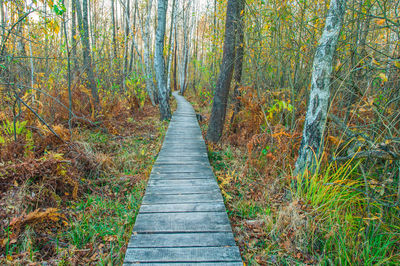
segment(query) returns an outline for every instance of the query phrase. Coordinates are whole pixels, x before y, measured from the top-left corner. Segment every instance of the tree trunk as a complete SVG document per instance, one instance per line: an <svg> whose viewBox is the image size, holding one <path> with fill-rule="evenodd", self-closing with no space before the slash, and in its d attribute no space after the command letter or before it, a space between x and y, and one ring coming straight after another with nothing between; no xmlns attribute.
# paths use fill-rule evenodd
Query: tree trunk
<svg viewBox="0 0 400 266"><path fill-rule="evenodd" d="M176 30L175 21L175 6L176 0L173 0L172 6L171 17L171 21L170 32L169 41L168 52L167 65L166 70L167 68L167 90L169 96L171 93L171 71L172 53L175 39L174 31Z"/></svg>
<svg viewBox="0 0 400 266"><path fill-rule="evenodd" d="M0 17L1 29L1 43L3 46L5 35L6 25L6 21L4 9L4 4L3 0L0 0L0 13L1 19Z"/></svg>
<svg viewBox="0 0 400 266"><path fill-rule="evenodd" d="M236 51L234 71L234 98L233 96L234 110L231 119L231 124L234 120L234 116L240 111L240 99L239 101L240 93L239 88L241 85L243 65L244 49L244 22L243 18L245 9L245 0L239 0L239 7L237 11L238 21L237 25L236 38Z"/></svg>
<svg viewBox="0 0 400 266"><path fill-rule="evenodd" d="M177 30L175 30L175 38L174 55L174 62L173 77L174 91L178 90L177 89L177 53L178 45L177 34Z"/></svg>
<svg viewBox="0 0 400 266"><path fill-rule="evenodd" d="M304 122L303 136L298 158L296 162L295 174L301 174L308 166L311 171L315 171L316 166L323 150L324 133L329 105L331 76L333 60L345 13L347 0L331 0L330 6L326 20L326 24L317 48L314 59L311 83L311 89L305 123Z"/></svg>
<svg viewBox="0 0 400 266"><path fill-rule="evenodd" d="M134 47L135 45L133 40L132 42L130 52L130 57L128 73L132 73L134 58ZM137 6L137 0L135 0L133 16L133 23L132 38L134 38L134 35L136 31L136 16L138 7Z"/></svg>
<svg viewBox="0 0 400 266"><path fill-rule="evenodd" d="M77 44L76 37L77 39L76 26L76 3L75 1L71 1L71 18L72 22L71 29L71 52L73 60L73 68L74 72L77 71L78 67L77 50Z"/></svg>
<svg viewBox="0 0 400 266"><path fill-rule="evenodd" d="M212 142L218 142L222 135L225 120L227 103L228 99L230 86L233 72L235 56L235 31L237 20L237 13L239 2L239 0L228 0L226 18L225 35L224 40L223 57L219 76L217 81L215 94L214 97L211 116L209 124L208 123L207 139Z"/></svg>
<svg viewBox="0 0 400 266"><path fill-rule="evenodd" d="M117 56L117 52L116 37L116 30L115 13L115 0L111 0L111 4L112 22L112 42L113 54L113 58L114 60Z"/></svg>
<svg viewBox="0 0 400 266"><path fill-rule="evenodd" d="M125 23L125 34L124 47L123 66L123 70L122 75L123 73L122 79L123 91L127 90L126 89L126 81L128 70L128 51L129 43L130 23L130 0L126 0L125 3L124 7L125 13L124 11Z"/></svg>
<svg viewBox="0 0 400 266"><path fill-rule="evenodd" d="M82 7L83 11L82 13L80 2L79 0L75 0L76 2L76 11L78 19L79 29L81 33L82 44L83 48L83 59L85 71L87 75L87 80L88 86L91 90L91 93L96 106L94 107L96 108L98 107L99 99L93 70L91 54L91 50L89 41L88 22L88 5L87 0L82 0Z"/></svg>
<svg viewBox="0 0 400 266"><path fill-rule="evenodd" d="M183 50L182 59L180 67L180 95L184 95L185 92L187 87L187 80L188 64L190 44L189 45L190 33L190 21L191 15L190 13L191 5L189 1L186 7L183 5L184 12L183 13L183 35L184 39L183 44Z"/></svg>
<svg viewBox="0 0 400 266"><path fill-rule="evenodd" d="M167 90L165 72L165 65L163 53L164 49L164 43L166 23L166 15L168 0L158 0L157 23L156 35L155 50L155 68L157 81L159 102L160 114L161 120L170 120L171 116L169 101L169 96Z"/></svg>
<svg viewBox="0 0 400 266"><path fill-rule="evenodd" d="M155 106L155 102L154 91L155 91L152 72L152 68L150 54L150 44L151 40L150 33L150 21L151 17L152 1L154 0L148 0L147 7L147 13L144 28L142 25L144 35L143 42L144 63L145 65L145 77L147 92L151 101L152 105Z"/></svg>

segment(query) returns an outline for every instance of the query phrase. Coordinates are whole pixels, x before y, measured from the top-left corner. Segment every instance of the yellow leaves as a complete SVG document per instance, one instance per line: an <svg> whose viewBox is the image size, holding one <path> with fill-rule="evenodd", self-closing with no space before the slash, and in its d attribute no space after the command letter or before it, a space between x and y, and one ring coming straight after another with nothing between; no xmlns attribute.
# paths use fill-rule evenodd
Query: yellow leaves
<svg viewBox="0 0 400 266"><path fill-rule="evenodd" d="M50 20L47 24L47 26L53 33L58 34L60 30L60 27L58 22L54 19Z"/></svg>
<svg viewBox="0 0 400 266"><path fill-rule="evenodd" d="M373 58L372 59L372 63L378 66L382 65Z"/></svg>
<svg viewBox="0 0 400 266"><path fill-rule="evenodd" d="M343 64L342 64L340 60L339 59L335 67L335 71L338 71Z"/></svg>
<svg viewBox="0 0 400 266"><path fill-rule="evenodd" d="M378 75L379 77L382 81L384 83L388 81L388 79L386 75L387 74L381 73Z"/></svg>
<svg viewBox="0 0 400 266"><path fill-rule="evenodd" d="M395 61L394 64L396 67L400 69L400 62L399 61Z"/></svg>
<svg viewBox="0 0 400 266"><path fill-rule="evenodd" d="M235 171L229 171L224 175L220 175L219 174L218 179L220 182L219 187L220 185L221 192L227 200L233 199L232 198L227 192L226 194L225 187L228 186L231 182L231 181L235 179Z"/></svg>
<svg viewBox="0 0 400 266"><path fill-rule="evenodd" d="M386 20L384 19L380 19L375 21L377 25L382 26L384 23L385 25Z"/></svg>
<svg viewBox="0 0 400 266"><path fill-rule="evenodd" d="M105 241L109 242L113 242L117 240L117 236L115 235L106 235L108 236L104 236L103 239Z"/></svg>
<svg viewBox="0 0 400 266"><path fill-rule="evenodd" d="M341 144L342 142L343 144L343 140L340 138L330 135L327 138L328 142L330 142L337 146Z"/></svg>
<svg viewBox="0 0 400 266"><path fill-rule="evenodd" d="M18 231L24 226L27 225L34 225L40 223L49 222L57 222L61 219L65 220L65 216L61 213L59 211L57 208L49 208L43 211L41 209L37 209L34 211L26 215L21 217L13 218L11 222L10 223L10 227Z"/></svg>

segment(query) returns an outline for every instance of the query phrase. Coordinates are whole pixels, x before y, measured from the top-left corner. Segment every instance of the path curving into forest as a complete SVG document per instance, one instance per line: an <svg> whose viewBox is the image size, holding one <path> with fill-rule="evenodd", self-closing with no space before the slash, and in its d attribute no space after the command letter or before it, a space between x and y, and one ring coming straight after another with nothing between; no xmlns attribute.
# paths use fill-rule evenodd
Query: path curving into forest
<svg viewBox="0 0 400 266"><path fill-rule="evenodd" d="M124 265L141 263L148 264L170 264L190 265L194 264L211 265L243 265L239 250L235 242L221 193L209 162L206 147L192 105L175 92L174 96L178 103L178 107L172 118L161 150L151 172L150 178L125 256Z"/></svg>

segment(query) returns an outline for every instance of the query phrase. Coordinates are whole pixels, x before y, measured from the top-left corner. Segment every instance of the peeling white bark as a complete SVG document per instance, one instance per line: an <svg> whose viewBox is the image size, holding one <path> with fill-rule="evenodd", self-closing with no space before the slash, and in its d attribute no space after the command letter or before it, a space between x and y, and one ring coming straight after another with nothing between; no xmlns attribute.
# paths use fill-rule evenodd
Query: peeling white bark
<svg viewBox="0 0 400 266"><path fill-rule="evenodd" d="M169 96L167 91L166 78L165 63L163 53L164 49L164 45L166 22L166 15L168 0L158 0L157 21L156 37L155 48L155 57L154 61L157 81L160 113L161 120L170 120L171 116L169 101Z"/></svg>
<svg viewBox="0 0 400 266"><path fill-rule="evenodd" d="M333 59L342 26L343 20L345 13L347 0L331 0L324 30L320 39L315 55L314 59L311 83L311 89L306 117L303 132L303 137L296 165L295 174L301 174L307 167L313 171L315 168L323 149L323 136L326 124L327 114L329 106L330 88L332 68Z"/></svg>
<svg viewBox="0 0 400 266"><path fill-rule="evenodd" d="M154 91L155 89L153 80L152 69L152 65L150 57L150 45L151 41L150 30L150 24L151 14L152 4L152 0L148 0L147 7L147 14L144 27L144 40L143 51L144 55L145 73L146 77L145 77L147 92L150 98L152 105L155 106Z"/></svg>

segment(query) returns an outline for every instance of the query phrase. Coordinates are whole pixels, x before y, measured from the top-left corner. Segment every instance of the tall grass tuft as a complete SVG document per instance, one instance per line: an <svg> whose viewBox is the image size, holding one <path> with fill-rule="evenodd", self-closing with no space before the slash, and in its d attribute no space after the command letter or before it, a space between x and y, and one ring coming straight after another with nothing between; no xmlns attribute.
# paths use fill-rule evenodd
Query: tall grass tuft
<svg viewBox="0 0 400 266"><path fill-rule="evenodd" d="M395 211L383 213L383 209L379 202L373 201L368 193L368 180L360 172L361 161L355 162L351 160L341 165L332 162L323 169L319 169L312 175L308 170L302 175L297 177L294 194L299 198L303 199L313 208L311 215L319 229L313 238L313 242L308 251L319 254L321 264L350 265L354 264L363 265L394 265L400 262L399 251L399 231L391 230L399 225L391 224L394 220L389 217L395 215ZM384 214L388 219L382 219Z"/></svg>

